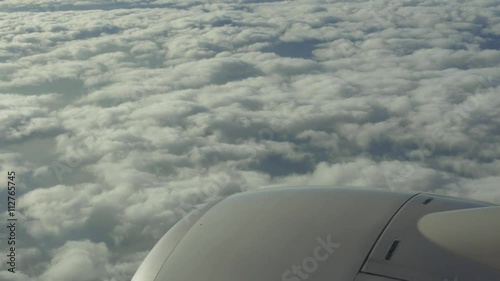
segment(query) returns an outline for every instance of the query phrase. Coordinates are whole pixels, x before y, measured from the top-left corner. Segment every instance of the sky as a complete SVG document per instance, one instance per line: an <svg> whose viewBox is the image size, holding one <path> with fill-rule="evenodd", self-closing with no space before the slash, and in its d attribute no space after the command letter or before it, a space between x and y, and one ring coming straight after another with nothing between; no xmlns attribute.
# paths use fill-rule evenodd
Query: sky
<svg viewBox="0 0 500 281"><path fill-rule="evenodd" d="M4 177L0 186L2 221L7 220L7 171L16 171L17 263L15 274L8 272L6 240L0 241L0 280L12 281L128 281L148 252L170 227L191 211L219 197L249 190L282 186L354 186L386 188L395 191L419 191L500 203L500 7L498 0L463 1L459 0L345 1L317 0L269 1L80 0L7 0L0 2L0 173Z"/></svg>

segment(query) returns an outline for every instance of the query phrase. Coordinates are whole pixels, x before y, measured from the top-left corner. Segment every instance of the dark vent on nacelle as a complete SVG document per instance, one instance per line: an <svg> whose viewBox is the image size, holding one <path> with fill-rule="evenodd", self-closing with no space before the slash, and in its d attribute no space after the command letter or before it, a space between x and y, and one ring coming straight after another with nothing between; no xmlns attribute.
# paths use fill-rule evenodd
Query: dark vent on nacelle
<svg viewBox="0 0 500 281"><path fill-rule="evenodd" d="M428 205L432 200L433 202L433 198L430 198L426 199L423 203L424 205Z"/></svg>
<svg viewBox="0 0 500 281"><path fill-rule="evenodd" d="M400 240L395 240L386 255L385 260L389 261L392 257L394 253L400 242Z"/></svg>

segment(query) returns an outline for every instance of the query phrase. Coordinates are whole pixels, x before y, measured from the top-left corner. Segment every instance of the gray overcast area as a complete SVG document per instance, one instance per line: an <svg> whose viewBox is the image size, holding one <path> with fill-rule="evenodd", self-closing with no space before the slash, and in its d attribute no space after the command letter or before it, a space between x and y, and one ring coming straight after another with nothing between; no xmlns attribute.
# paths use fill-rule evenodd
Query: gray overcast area
<svg viewBox="0 0 500 281"><path fill-rule="evenodd" d="M500 203L500 7L498 0L463 1L459 0L349 1L312 0L266 1L80 0L7 0L0 3L0 160L2 225L6 218L7 171L16 171L18 228L17 273L8 273L6 241L0 241L0 280L69 281L128 281L151 248L166 231L186 213L215 198L246 190L287 185L369 186L401 190L417 190Z"/></svg>

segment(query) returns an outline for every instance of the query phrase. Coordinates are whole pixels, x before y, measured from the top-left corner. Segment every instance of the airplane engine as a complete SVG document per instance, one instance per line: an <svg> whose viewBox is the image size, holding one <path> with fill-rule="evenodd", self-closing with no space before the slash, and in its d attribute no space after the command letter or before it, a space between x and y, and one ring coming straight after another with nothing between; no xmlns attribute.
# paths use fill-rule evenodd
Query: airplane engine
<svg viewBox="0 0 500 281"><path fill-rule="evenodd" d="M264 189L231 195L213 202L181 220L166 233L151 251L135 274L132 281L381 281L500 281L500 207L488 203L458 199L416 192L393 192L383 189L334 188L330 187L290 187Z"/></svg>

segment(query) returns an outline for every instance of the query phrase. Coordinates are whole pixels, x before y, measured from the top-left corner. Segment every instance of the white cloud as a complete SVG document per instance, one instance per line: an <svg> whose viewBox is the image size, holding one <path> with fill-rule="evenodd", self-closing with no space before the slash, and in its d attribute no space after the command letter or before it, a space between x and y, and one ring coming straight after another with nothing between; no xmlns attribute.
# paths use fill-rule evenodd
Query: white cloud
<svg viewBox="0 0 500 281"><path fill-rule="evenodd" d="M89 241L70 241L65 243L62 247L56 250L47 270L40 276L41 280L53 281L64 280L86 281L103 280L107 280L107 269L106 267L109 261L109 251L104 243L93 243Z"/></svg>
<svg viewBox="0 0 500 281"><path fill-rule="evenodd" d="M375 186L401 190L421 190L500 203L496 185L499 176L500 106L498 96L500 76L499 19L495 1L415 1L397 3L389 1L219 1L211 4L194 1L62 1L0 1L0 56L0 122L1 136L0 167L3 172L13 169L22 176L19 215L23 223L25 265L15 277L0 275L5 280L129 280L146 253L163 234L188 211L216 197L255 188L305 184Z"/></svg>

